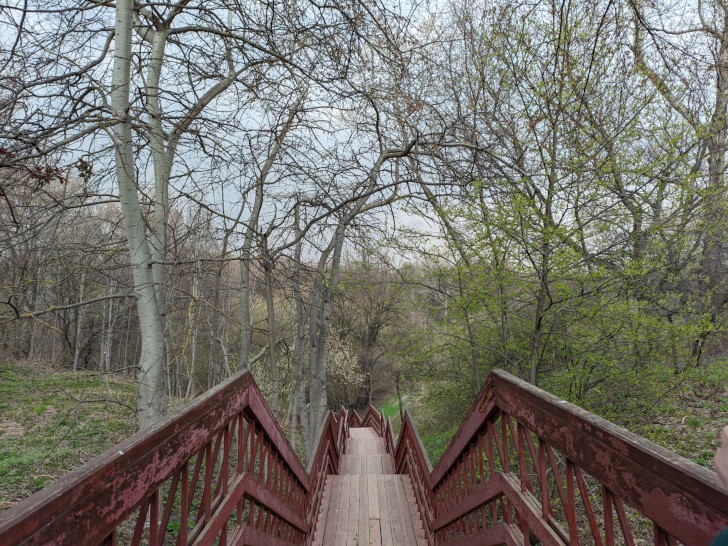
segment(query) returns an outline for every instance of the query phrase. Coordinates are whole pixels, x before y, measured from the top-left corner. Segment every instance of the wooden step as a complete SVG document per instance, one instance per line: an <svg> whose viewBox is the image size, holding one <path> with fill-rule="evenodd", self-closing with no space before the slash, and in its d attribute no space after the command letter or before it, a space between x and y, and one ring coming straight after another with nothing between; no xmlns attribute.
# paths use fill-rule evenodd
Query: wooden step
<svg viewBox="0 0 728 546"><path fill-rule="evenodd" d="M324 496L314 534L313 544L321 546L361 545L422 546L427 544L424 530L408 476L392 474L355 474L349 475L330 476L325 483Z"/></svg>

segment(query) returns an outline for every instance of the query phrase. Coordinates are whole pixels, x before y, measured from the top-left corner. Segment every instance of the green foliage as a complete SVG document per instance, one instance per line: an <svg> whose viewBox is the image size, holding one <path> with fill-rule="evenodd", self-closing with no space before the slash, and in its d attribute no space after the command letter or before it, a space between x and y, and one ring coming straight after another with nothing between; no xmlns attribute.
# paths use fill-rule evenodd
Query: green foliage
<svg viewBox="0 0 728 546"><path fill-rule="evenodd" d="M432 464L435 465L445 451L455 433L458 431L458 425L454 425L436 434L435 433L422 435L422 441L429 458Z"/></svg>
<svg viewBox="0 0 728 546"><path fill-rule="evenodd" d="M715 452L711 450L706 450L701 453L699 457L694 460L702 466L712 468L712 462L715 455Z"/></svg>
<svg viewBox="0 0 728 546"><path fill-rule="evenodd" d="M692 427L698 428L702 426L703 426L703 422L699 419L695 417L691 417L686 420L686 424Z"/></svg>

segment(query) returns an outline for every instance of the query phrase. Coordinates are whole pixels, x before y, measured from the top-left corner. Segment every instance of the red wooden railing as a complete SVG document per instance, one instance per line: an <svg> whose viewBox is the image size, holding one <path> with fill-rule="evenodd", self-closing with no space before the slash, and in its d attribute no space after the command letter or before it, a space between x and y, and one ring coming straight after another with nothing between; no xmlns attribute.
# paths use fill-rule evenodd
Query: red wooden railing
<svg viewBox="0 0 728 546"><path fill-rule="evenodd" d="M410 416L407 412L395 450L396 472L410 474L430 544L532 544L536 539L543 545L613 544L706 545L728 522L728 494L715 473L499 370L492 372L443 456L433 470Z"/></svg>
<svg viewBox="0 0 728 546"><path fill-rule="evenodd" d="M370 404L363 417L360 417L356 410L349 410L348 425L351 427L370 427L374 428L378 435L382 436L386 424L384 416L377 411L375 407Z"/></svg>
<svg viewBox="0 0 728 546"><path fill-rule="evenodd" d="M409 473L429 544L513 544L612 544L706 545L728 521L728 494L714 473L501 371L492 372L437 466L433 470L408 411L395 445L391 422L370 406L362 418L354 411L327 414L308 470L302 467L249 373L237 375L155 426L132 437L47 488L0 514L0 545L31 544L236 544L275 545L311 543L327 474L336 474L350 427L371 426L385 439L386 450L394 455L397 473Z"/></svg>
<svg viewBox="0 0 728 546"><path fill-rule="evenodd" d="M0 545L30 544L148 544L152 546L164 544L310 544L327 473L336 473L348 430L348 413L343 409L337 417L330 412L321 430L316 451L307 471L300 463L249 373L242 373L232 378L150 429L140 432L29 498L22 501L0 515Z"/></svg>

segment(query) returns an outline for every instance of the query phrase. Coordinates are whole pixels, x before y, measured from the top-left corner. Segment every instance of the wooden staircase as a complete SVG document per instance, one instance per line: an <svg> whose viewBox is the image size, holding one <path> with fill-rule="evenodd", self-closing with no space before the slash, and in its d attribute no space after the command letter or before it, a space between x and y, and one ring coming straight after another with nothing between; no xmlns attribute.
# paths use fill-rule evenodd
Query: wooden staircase
<svg viewBox="0 0 728 546"><path fill-rule="evenodd" d="M341 459L339 475L331 475L327 478L320 510L313 538L313 544L318 546L353 545L382 545L427 546L427 540L409 476L405 474L394 474L392 454L387 453L384 440L372 427L362 428L350 428L350 435L346 444L346 453Z"/></svg>
<svg viewBox="0 0 728 546"><path fill-rule="evenodd" d="M316 451L307 468L303 467L249 373L236 375L152 427L133 436L0 515L0 546L25 544L162 546L245 545L451 545L612 545L707 546L720 529L728 525L728 493L714 473L501 371L491 373L444 454L433 469L409 412L395 441L390 421L371 406L362 418L354 411L329 412L320 428Z"/></svg>

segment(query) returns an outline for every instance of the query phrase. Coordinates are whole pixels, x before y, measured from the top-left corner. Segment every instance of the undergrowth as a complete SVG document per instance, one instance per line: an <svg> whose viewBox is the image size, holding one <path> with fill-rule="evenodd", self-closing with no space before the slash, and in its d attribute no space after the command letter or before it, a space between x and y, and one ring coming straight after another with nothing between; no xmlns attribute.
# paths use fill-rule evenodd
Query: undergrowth
<svg viewBox="0 0 728 546"><path fill-rule="evenodd" d="M136 384L131 380L126 380L110 375L107 383L99 372L60 372L47 367L7 363L0 363L0 511L46 486L58 477L79 466L132 434L136 430L135 411Z"/></svg>

